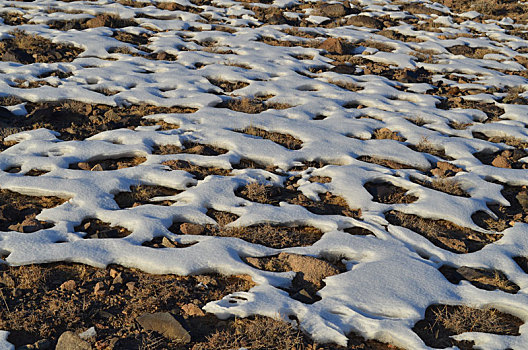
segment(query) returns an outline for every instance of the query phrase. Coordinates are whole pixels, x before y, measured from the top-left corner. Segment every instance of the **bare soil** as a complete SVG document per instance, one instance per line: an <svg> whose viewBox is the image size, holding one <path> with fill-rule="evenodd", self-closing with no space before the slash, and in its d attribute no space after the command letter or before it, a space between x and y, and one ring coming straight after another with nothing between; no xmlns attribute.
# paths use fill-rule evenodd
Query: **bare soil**
<svg viewBox="0 0 528 350"><path fill-rule="evenodd" d="M226 225L234 221L239 217L234 214L210 209L207 214L217 221L218 225L202 225L180 222L176 222L168 229L172 232L178 234L196 234L212 236L233 237L239 238L249 242L275 248L282 248L311 245L320 239L323 234L320 230L310 226L291 226L263 224L245 227L226 227Z"/></svg>
<svg viewBox="0 0 528 350"><path fill-rule="evenodd" d="M75 232L86 232L84 238L88 239L92 239L123 238L131 234L130 231L120 226L111 226L111 224L102 221L98 219L90 218L83 220L80 225L74 227Z"/></svg>
<svg viewBox="0 0 528 350"><path fill-rule="evenodd" d="M468 253L480 250L486 245L494 242L501 238L502 234L488 234L475 231L468 228L462 227L445 220L435 220L422 218L416 215L408 214L392 210L384 214L386 218L391 224L404 227L413 231L423 236L439 247L458 254Z"/></svg>
<svg viewBox="0 0 528 350"><path fill-rule="evenodd" d="M373 197L373 201L386 204L406 204L415 202L419 198L412 195L406 195L408 190L394 185L388 182L368 182L363 185L367 190Z"/></svg>
<svg viewBox="0 0 528 350"><path fill-rule="evenodd" d="M23 233L28 233L37 231L41 229L53 227L53 223L37 220L36 216L44 209L55 207L67 201L67 199L50 196L29 196L3 189L0 189L0 231L17 231Z"/></svg>
<svg viewBox="0 0 528 350"><path fill-rule="evenodd" d="M193 164L190 162L182 160L168 160L161 164L169 166L173 170L180 170L185 171L191 174L198 180L202 180L206 177L210 175L226 176L229 175L230 171L229 169L225 169L214 167L204 167Z"/></svg>
<svg viewBox="0 0 528 350"><path fill-rule="evenodd" d="M15 128L19 131L41 128L47 128L61 133L60 140L81 140L104 131L122 128L134 128L141 125L160 125L161 129L175 129L179 126L142 118L146 116L161 113L191 113L197 111L194 109L174 106L169 108L146 105L135 105L128 107L112 107L104 105L93 105L75 101L61 101L63 102L27 103L26 108L28 115L23 118L16 117L12 115L0 116L0 127Z"/></svg>
<svg viewBox="0 0 528 350"><path fill-rule="evenodd" d="M72 62L83 50L70 45L58 44L53 43L49 40L37 35L29 34L16 30L10 33L13 37L0 41L0 56L2 61L8 61L17 62L22 64L41 63L64 62Z"/></svg>
<svg viewBox="0 0 528 350"><path fill-rule="evenodd" d="M129 192L120 192L115 195L114 198L118 205L121 209L133 207L146 204L167 205L173 204L175 202L167 200L151 202L151 199L157 197L172 196L182 192L174 189L161 186L147 185L140 185L136 186L131 186Z"/></svg>
<svg viewBox="0 0 528 350"><path fill-rule="evenodd" d="M449 305L432 305L427 308L424 319L417 322L413 329L427 345L436 348L443 348L453 346L458 346L461 350L473 349L473 343L466 341L456 341L449 336L466 332L481 332L505 335L519 335L519 326L523 324L522 320L512 315L501 312L495 309L475 309L467 306Z"/></svg>
<svg viewBox="0 0 528 350"><path fill-rule="evenodd" d="M466 280L478 288L486 290L497 290L497 289L514 294L520 290L519 286L509 280L501 271L477 268L473 268L465 266L457 268L445 265L438 270L452 283L459 284L461 280Z"/></svg>
<svg viewBox="0 0 528 350"><path fill-rule="evenodd" d="M302 146L302 141L289 134L285 134L276 132L270 132L263 129L251 126L239 131L240 132L245 134L254 136L270 140L282 146L291 150L299 150Z"/></svg>
<svg viewBox="0 0 528 350"><path fill-rule="evenodd" d="M361 216L361 210L357 209L351 209L343 198L332 194L328 192L324 194L319 195L320 201L314 201L306 197L300 192L298 192L293 184L286 184L286 187L273 186L256 183L251 183L237 190L236 195L251 201L278 206L280 202L285 201L291 204L300 205L304 207L309 211L318 215L340 215L358 218Z"/></svg>

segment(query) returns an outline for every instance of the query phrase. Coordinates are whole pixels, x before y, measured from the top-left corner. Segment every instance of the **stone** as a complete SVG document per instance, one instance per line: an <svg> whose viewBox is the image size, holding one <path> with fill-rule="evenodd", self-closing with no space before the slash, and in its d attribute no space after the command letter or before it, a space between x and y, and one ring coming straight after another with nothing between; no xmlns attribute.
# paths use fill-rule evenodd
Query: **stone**
<svg viewBox="0 0 528 350"><path fill-rule="evenodd" d="M345 48L343 43L341 39L337 38L328 38L319 45L318 49L323 49L329 52L330 53L337 54L341 55L345 53Z"/></svg>
<svg viewBox="0 0 528 350"><path fill-rule="evenodd" d="M104 287L104 283L102 282L97 282L94 288L94 294L99 295L104 295L105 293Z"/></svg>
<svg viewBox="0 0 528 350"><path fill-rule="evenodd" d="M199 307L196 305L192 303L190 303L183 305L181 308L184 313L189 316L204 316L205 314L203 310Z"/></svg>
<svg viewBox="0 0 528 350"><path fill-rule="evenodd" d="M102 171L104 170L101 164L97 164L91 168L90 171Z"/></svg>
<svg viewBox="0 0 528 350"><path fill-rule="evenodd" d="M177 341L182 344L188 344L191 340L191 336L183 327L170 313L164 312L159 312L151 314L147 313L142 315L137 318L138 323L145 329L157 332L167 338Z"/></svg>
<svg viewBox="0 0 528 350"><path fill-rule="evenodd" d="M319 11L319 15L332 18L336 18L344 16L348 13L344 5L337 3L333 3L335 4L324 4L320 7Z"/></svg>
<svg viewBox="0 0 528 350"><path fill-rule="evenodd" d="M180 230L183 234L192 235L199 235L203 233L204 231L204 227L200 225L191 223L184 223L180 225Z"/></svg>
<svg viewBox="0 0 528 350"><path fill-rule="evenodd" d="M495 158L492 162L492 165L496 167L503 168L511 168L511 165L509 159L502 155L500 155L496 157Z"/></svg>
<svg viewBox="0 0 528 350"><path fill-rule="evenodd" d="M65 331L59 338L56 346L56 350L90 350L93 348L89 342L83 340L74 333L70 331Z"/></svg>
<svg viewBox="0 0 528 350"><path fill-rule="evenodd" d="M161 245L166 248L176 248L176 245L166 237L163 237L162 240Z"/></svg>
<svg viewBox="0 0 528 350"><path fill-rule="evenodd" d="M69 291L74 291L76 288L76 282L73 280L70 280L66 281L60 285L60 289L62 290Z"/></svg>

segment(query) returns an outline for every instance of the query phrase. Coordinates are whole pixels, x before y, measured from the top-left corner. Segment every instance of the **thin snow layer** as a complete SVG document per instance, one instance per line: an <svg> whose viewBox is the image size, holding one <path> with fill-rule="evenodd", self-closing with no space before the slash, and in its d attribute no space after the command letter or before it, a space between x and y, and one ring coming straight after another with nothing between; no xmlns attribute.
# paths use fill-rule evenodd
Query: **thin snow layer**
<svg viewBox="0 0 528 350"><path fill-rule="evenodd" d="M183 0L177 3L202 10L200 14L159 9L153 6L131 7L109 0L68 2L37 0L32 2L2 1L1 12L19 12L29 21L18 29L85 49L74 62L24 65L0 61L0 93L35 102L71 99L96 104L123 106L142 103L160 106L185 106L199 109L193 114L159 114L146 117L179 125L179 129L163 131L154 126L105 131L83 141L62 141L57 133L44 129L22 132L5 138L19 143L0 153L0 170L21 167L20 173L0 172L0 188L31 195L51 195L68 199L62 206L43 210L37 218L54 223L53 227L32 233L0 232L0 251L8 256L4 261L12 265L69 261L99 266L118 264L152 273L194 274L211 272L251 275L257 286L246 292L234 293L204 308L220 317L262 315L299 319L299 326L317 341L346 344L349 331L409 349L428 349L411 329L431 304L460 304L478 308L491 306L528 321L528 277L511 258L528 255L528 225L519 223L504 231L502 239L474 253L456 254L443 250L415 232L386 222L384 213L392 209L433 219L442 219L485 233L470 217L479 210L492 214L485 203L509 204L491 179L512 185L528 185L527 170L497 168L483 164L473 155L477 152L494 152L511 147L472 138L475 131L489 136L511 136L527 142L528 108L496 102L501 94L484 94L488 89L528 85L526 78L501 72L525 70L513 57L528 57L515 50L528 47L528 41L508 34L497 22L474 23L479 13L466 12L464 22L453 21L448 8L427 1L423 3L445 14L434 19L452 38L441 37L442 33L421 31L402 22L390 30L427 42L404 42L386 38L369 29L350 26L335 28L300 28L322 36L340 37L355 43L368 40L390 44L394 51L365 50L363 58L401 68L426 68L450 87L469 88L461 83L441 77L449 72L472 80L472 87L484 93L474 97L504 108L499 121L483 124L485 113L475 109L438 109L439 98L424 93L433 87L428 84L399 83L376 75L348 75L327 71L312 74L313 70L333 67L321 48L269 46L261 38L300 42L309 40L284 33L289 25L261 25L252 12L236 2L214 2L215 6L197 6ZM313 246L274 249L228 237L178 236L167 229L174 222L215 223L206 213L208 208L231 212L241 216L232 226L245 226L262 223L315 226L325 233ZM279 287L287 287L295 274L260 271L246 264L242 258L272 256L282 251L344 261L348 271L325 279L326 286L318 292L321 300L309 305L293 299ZM299 190L315 201L320 193L330 192L343 197L352 209L361 209L361 219L332 215L315 215L301 206L284 203L279 206L254 203L234 195L237 188L255 182L280 186L291 175L300 175ZM427 140L464 171L455 176L471 197L459 197L432 190L414 182L442 158L406 147ZM437 269L445 265L499 269L522 289L515 295L481 290L467 283L450 284ZM250 84L232 93L237 96L274 96L266 102L286 104L292 107L250 114L214 107L225 99L222 89L210 83L212 79ZM173 206L145 205L120 210L113 196L138 184L159 185L184 191L168 199L176 201ZM234 169L229 176L209 176L199 181L186 171L172 171L162 163L168 160L185 160L197 165L230 169L244 157L276 167L276 173L255 169ZM92 17L104 13L137 20L137 27L59 31L48 26L54 20ZM518 337L465 332L456 338L473 340L480 349L527 349L528 323L523 324ZM374 202L364 183L386 181L406 189L419 200L410 204L385 204ZM143 51L112 36L117 30L152 36L145 46L151 53L164 52L177 56L176 61L160 61L123 53L108 53L112 48L126 46L135 54ZM129 229L133 234L121 239L86 239L73 229L88 217ZM71 163L135 156L147 157L147 161L131 168L102 172L68 169ZM153 145L181 145L188 141L217 146L229 151L216 157L188 154L152 155ZM302 148L293 151L274 142L238 132L250 126L290 135L302 141ZM404 18L411 16L389 2L363 0L363 14ZM494 54L483 59L452 55L447 49L456 45L493 48ZM153 249L141 244L163 235L192 247ZM370 139L373 131L384 127L398 132L406 141ZM396 170L356 159L363 156L386 159L409 167ZM24 89L16 86L15 80L45 80L52 86ZM434 64L418 61L416 48L438 52ZM300 11L289 15L320 25L327 18ZM290 169L308 161L321 161L329 165L295 172ZM375 236L352 236L343 230L355 226L369 229ZM57 70L72 74L64 79L38 77ZM329 176L332 182L322 184L307 181L312 176ZM26 112L23 104L8 108L22 119ZM0 25L0 36L7 39L14 26ZM31 168L50 171L42 176L24 176ZM457 35L472 31L485 34L475 39ZM289 7L300 1L275 1L274 6ZM12 349L2 331L0 348ZM350 91L337 86L347 84L359 87L361 91ZM231 29L218 31L206 19ZM103 88L118 92L110 97L99 93ZM471 125L462 130L449 127L454 123ZM215 42L217 51L204 49L206 43Z"/></svg>

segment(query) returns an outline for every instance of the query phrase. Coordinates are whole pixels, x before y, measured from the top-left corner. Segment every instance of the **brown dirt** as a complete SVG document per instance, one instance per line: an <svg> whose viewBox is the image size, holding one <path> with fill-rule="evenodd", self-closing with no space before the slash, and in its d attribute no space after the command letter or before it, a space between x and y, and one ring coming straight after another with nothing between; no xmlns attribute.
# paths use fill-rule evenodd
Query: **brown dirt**
<svg viewBox="0 0 528 350"><path fill-rule="evenodd" d="M250 84L248 83L239 81L233 82L228 81L224 80L215 79L215 78L210 77L206 79L208 79L210 83L218 87L219 87L225 92L229 93L242 88L246 87Z"/></svg>
<svg viewBox="0 0 528 350"><path fill-rule="evenodd" d="M146 204L165 205L170 205L175 202L167 200L152 202L150 200L155 197L172 196L182 192L177 190L161 186L146 185L130 186L130 192L120 192L115 195L114 199L121 209L133 207Z"/></svg>
<svg viewBox="0 0 528 350"><path fill-rule="evenodd" d="M181 234L188 232L191 234L198 234L211 236L234 237L242 239L251 243L259 244L274 248L282 248L311 245L320 239L323 234L320 230L310 226L285 226L266 224L262 224L245 227L237 227L229 228L224 226L239 218L236 215L226 212L217 211L210 209L207 214L216 220L219 225L201 225L177 222L172 225L169 229L172 233Z"/></svg>
<svg viewBox="0 0 528 350"><path fill-rule="evenodd" d="M294 185L286 183L286 187L281 187L251 183L239 189L235 193L236 195L251 201L278 206L280 202L285 201L291 204L300 205L304 207L309 211L318 215L340 215L358 218L361 216L361 210L357 209L351 209L343 198L332 194L328 192L324 194L319 195L321 201L315 201L311 200L296 190Z"/></svg>
<svg viewBox="0 0 528 350"><path fill-rule="evenodd" d="M390 211L384 214L386 218L392 225L402 226L415 232L423 236L439 247L458 254L468 253L480 250L486 245L494 242L501 238L502 234L490 234L482 233L463 227L454 224L445 220L435 220L422 218L416 215L408 214L396 211Z"/></svg>
<svg viewBox="0 0 528 350"><path fill-rule="evenodd" d="M439 268L439 270L451 283L458 284L463 280L471 281L469 282L478 288L486 290L494 290L498 289L513 294L517 293L520 289L518 285L508 280L504 273L500 271L487 269L473 268L465 266L457 268L445 265Z"/></svg>
<svg viewBox="0 0 528 350"><path fill-rule="evenodd" d="M412 169L412 167L408 165L403 164L390 160L383 159L369 156L361 156L356 159L365 162L376 164L393 169Z"/></svg>
<svg viewBox="0 0 528 350"><path fill-rule="evenodd" d="M517 22L524 23L528 20L528 15L523 4L513 0L505 0L495 1L479 0L466 2L462 2L453 0L441 0L440 2L449 7L456 13L461 13L469 11L477 11L483 14L485 19L495 19L500 20L506 16L510 17Z"/></svg>
<svg viewBox="0 0 528 350"><path fill-rule="evenodd" d="M53 43L49 40L37 35L28 34L22 31L16 30L12 32L13 38L5 39L0 42L0 55L2 61L11 61L26 64L37 63L68 62L73 61L83 50L70 45L58 44Z"/></svg>
<svg viewBox="0 0 528 350"><path fill-rule="evenodd" d="M80 30L91 28L103 27L116 28L122 28L132 26L137 26L137 22L132 19L122 19L117 16L108 14L100 14L95 17L90 19L85 19L73 20L61 21L57 20L52 22L50 25L51 28L66 31L73 29Z"/></svg>
<svg viewBox="0 0 528 350"><path fill-rule="evenodd" d="M251 126L239 131L240 132L245 134L254 136L270 140L282 146L291 150L299 150L302 146L302 141L289 134L285 134L276 132L271 132L255 127Z"/></svg>
<svg viewBox="0 0 528 350"><path fill-rule="evenodd" d="M428 153L447 160L452 160L454 159L447 156L445 155L444 149L435 145L429 140L425 137L424 137L415 145L408 145L408 147L418 152L423 153Z"/></svg>
<svg viewBox="0 0 528 350"><path fill-rule="evenodd" d="M524 157L528 156L528 152L523 149L515 148L517 149L500 151L494 153L484 152L486 151L475 153L474 156L478 159L484 164L502 168L524 169L528 169L528 163L520 162L519 160Z"/></svg>
<svg viewBox="0 0 528 350"><path fill-rule="evenodd" d="M431 180L427 181L420 180L416 178L411 178L412 181L421 185L425 187L429 188L449 194L468 198L471 196L461 188L459 182L452 178L440 178L435 178Z"/></svg>
<svg viewBox="0 0 528 350"><path fill-rule="evenodd" d="M406 195L408 190L394 185L388 182L368 182L363 185L367 190L373 197L373 200L376 202L388 204L400 204L404 203L406 204L415 202L419 198L412 195Z"/></svg>
<svg viewBox="0 0 528 350"><path fill-rule="evenodd" d="M43 209L52 208L64 203L67 199L49 196L29 196L3 189L0 189L0 231L17 231L23 233L31 233L46 228L51 228L53 224L35 218Z"/></svg>
<svg viewBox="0 0 528 350"><path fill-rule="evenodd" d="M47 264L16 267L8 267L4 264L0 273L0 290L4 307L0 308L0 327L11 332L9 339L16 347L46 339L54 347L60 334L67 330L79 332L95 326L98 335L91 341L95 349L136 349L146 345L148 349L189 349L193 346L200 345L197 349L216 349L209 345L208 338L225 329L230 329L229 322L220 321L213 316L204 314L200 308L210 301L217 300L230 293L237 291L247 291L254 285L248 276L239 276L201 275L182 277L171 275L151 275L135 270L115 266L105 269L100 269L78 264ZM188 347L180 345L156 334L143 330L135 321L139 315L154 312L169 312L178 317L191 334L193 341Z"/></svg>
<svg viewBox="0 0 528 350"><path fill-rule="evenodd" d="M214 175L225 176L229 175L230 171L229 169L223 169L215 167L204 167L193 164L187 161L181 160L168 160L161 164L169 166L173 170L182 170L187 172L191 174L198 180L202 180L206 177L210 175Z"/></svg>
<svg viewBox="0 0 528 350"><path fill-rule="evenodd" d="M183 148L173 145L167 145L153 146L153 154L163 155L172 154L178 154L183 153L209 156L215 156L227 153L227 150L216 146L210 145L201 144L193 142L183 142Z"/></svg>
<svg viewBox="0 0 528 350"><path fill-rule="evenodd" d="M521 222L528 223L528 190L527 186L510 186L502 183L503 187L501 191L502 195L510 202L511 206L505 206L494 203L487 203L488 207L498 216L497 220L492 219L489 215L479 212L473 218L476 224L486 229L498 231L502 231L507 228L512 226L516 222Z"/></svg>
<svg viewBox="0 0 528 350"><path fill-rule="evenodd" d="M246 158L241 158L239 162L235 164L231 164L234 169L260 169L265 170L269 172L275 173L277 171L275 171L277 167L273 165L266 165L256 161Z"/></svg>
<svg viewBox="0 0 528 350"><path fill-rule="evenodd" d="M454 97L447 97L436 105L437 108L446 110L456 108L472 109L476 109L481 111L485 113L488 117L487 122L497 121L501 119L498 117L504 113L504 109L498 106L494 103L487 103L479 101L472 101L466 100L458 96ZM442 96L443 92L441 88L436 95ZM461 92L450 91L450 94L456 94ZM453 90L459 90L456 86Z"/></svg>
<svg viewBox="0 0 528 350"><path fill-rule="evenodd" d="M217 108L226 108L234 111L246 113L251 114L257 114L262 112L268 109L286 109L292 107L291 105L276 103L268 103L258 98L252 98L245 97L241 98L231 98L227 99L220 103L215 106Z"/></svg>
<svg viewBox="0 0 528 350"><path fill-rule="evenodd" d="M134 128L141 125L161 125L161 130L179 127L161 121L157 122L152 120L141 119L145 116L161 113L193 113L196 109L173 106L169 108L146 105L135 105L128 107L112 107L104 105L93 105L75 101L64 101L62 102L32 103L27 103L26 108L29 114L24 118L0 118L0 127L10 127L22 130L30 130L38 128L47 128L61 133L61 140L81 140L107 130L122 128Z"/></svg>
<svg viewBox="0 0 528 350"><path fill-rule="evenodd" d="M294 271L296 274L288 291L292 298L308 304L311 304L321 299L315 293L325 286L323 279L329 276L335 275L341 272L337 267L326 261L312 257L286 253L280 253L279 255L270 257L254 258L249 257L245 259L248 264L259 269L268 271L279 272Z"/></svg>
<svg viewBox="0 0 528 350"><path fill-rule="evenodd" d="M112 226L108 223L102 221L98 219L89 218L83 220L80 225L74 227L75 232L86 232L84 238L89 239L119 238L124 238L132 233L128 230L119 226Z"/></svg>
<svg viewBox="0 0 528 350"><path fill-rule="evenodd" d="M457 346L461 349L472 349L473 342L464 341L460 342L453 340L450 336L467 332L481 332L506 335L519 335L519 326L523 324L522 320L512 315L501 312L495 309L476 309L465 306L439 305L433 305L427 308L424 319L417 322L413 329L427 345L436 348L443 348L451 346Z"/></svg>
<svg viewBox="0 0 528 350"><path fill-rule="evenodd" d="M70 164L69 169L75 169L89 171L108 171L121 169L136 166L146 161L146 157L126 157L122 158L112 159L97 160L95 161L81 162Z"/></svg>
<svg viewBox="0 0 528 350"><path fill-rule="evenodd" d="M375 129L372 135L373 140L374 139L389 139L398 141L403 142L407 140L398 133L393 131L387 128L386 128Z"/></svg>

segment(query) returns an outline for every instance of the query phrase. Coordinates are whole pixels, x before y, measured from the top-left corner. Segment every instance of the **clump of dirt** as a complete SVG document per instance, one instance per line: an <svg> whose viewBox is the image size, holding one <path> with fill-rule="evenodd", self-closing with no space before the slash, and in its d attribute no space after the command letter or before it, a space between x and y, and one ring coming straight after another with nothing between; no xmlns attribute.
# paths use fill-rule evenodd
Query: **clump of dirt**
<svg viewBox="0 0 528 350"><path fill-rule="evenodd" d="M171 205L175 202L168 200L158 201L152 202L151 199L157 197L172 196L182 192L171 188L161 186L149 185L130 186L130 192L120 192L115 195L114 198L118 205L121 209L139 206L140 205L149 204L164 205L166 206Z"/></svg>
<svg viewBox="0 0 528 350"><path fill-rule="evenodd" d="M209 77L207 78L211 84L221 88L223 91L229 93L242 88L246 87L250 84L249 83L240 81L237 81L233 82Z"/></svg>
<svg viewBox="0 0 528 350"><path fill-rule="evenodd" d="M449 194L453 195L458 196L469 198L471 196L467 192L462 189L460 183L456 180L452 178L435 178L431 180L423 180L415 178L411 178L412 181L421 185L425 187L429 188Z"/></svg>
<svg viewBox="0 0 528 350"><path fill-rule="evenodd" d="M19 30L11 31L12 38L5 39L0 42L0 55L2 61L11 61L24 64L39 63L70 62L74 60L83 50L70 45L62 44L56 44L47 39L40 36L27 33Z"/></svg>
<svg viewBox="0 0 528 350"><path fill-rule="evenodd" d="M266 165L254 160L246 158L241 158L238 163L231 165L235 169L260 169L265 170L272 173L276 173L276 169L277 167L273 165Z"/></svg>
<svg viewBox="0 0 528 350"><path fill-rule="evenodd" d="M170 160L162 163L164 165L169 166L171 170L180 170L185 171L191 174L198 180L202 180L206 177L210 175L226 176L229 175L230 171L229 169L224 169L216 167L204 167L196 165L187 161L181 160Z"/></svg>
<svg viewBox="0 0 528 350"><path fill-rule="evenodd" d="M436 105L437 108L447 110L455 108L474 109L480 110L486 114L488 118L486 122L496 121L500 120L499 116L505 113L504 109L498 106L494 103L488 103L480 101L475 101L463 99L463 98L458 96L456 97L448 96ZM461 92L457 87L449 89L449 95L454 95ZM439 89L437 94L442 95L442 89ZM458 92L454 92L455 89L458 89Z"/></svg>
<svg viewBox="0 0 528 350"><path fill-rule="evenodd" d="M319 195L320 201L314 201L297 191L293 181L288 180L285 187L281 187L261 184L256 182L245 186L236 190L235 193L238 196L248 200L264 204L269 204L277 206L284 201L292 204L304 206L309 211L318 215L341 215L356 218L361 216L361 209L351 209L344 198L334 195L329 192Z"/></svg>
<svg viewBox="0 0 528 350"><path fill-rule="evenodd" d="M204 313L201 309L208 302L219 299L230 293L249 290L254 285L249 276L224 276L212 274L206 274L184 277L172 275L151 275L135 270L114 266L103 270L79 264L48 264L17 267L8 267L4 264L0 276L0 288L5 306L0 311L0 328L11 331L8 340L18 347L46 340L51 349L55 347L58 337L65 331L81 332L93 326L97 329L95 337L89 340L95 349L134 349L146 346L153 349L189 349L175 341L162 337L158 334L145 331L134 321L144 313L169 312L178 317L191 334L193 342L189 346L198 344L200 349L216 349L208 346L208 338L225 329L232 329L226 323Z"/></svg>
<svg viewBox="0 0 528 350"><path fill-rule="evenodd" d="M523 324L522 320L512 315L491 308L485 309L477 309L462 305L432 305L427 308L424 319L417 322L413 329L427 345L436 348L443 348L453 346L457 346L462 349L472 349L473 342L463 341L457 341L449 337L466 332L480 332L504 335L510 335L514 336L519 335L519 326Z"/></svg>
<svg viewBox="0 0 528 350"><path fill-rule="evenodd" d="M91 239L121 238L123 238L131 234L130 231L120 226L112 226L108 223L102 221L98 219L91 218L87 218L82 221L80 225L75 226L74 229L77 232L86 232L84 238Z"/></svg>
<svg viewBox="0 0 528 350"><path fill-rule="evenodd" d="M408 147L418 152L423 153L428 153L447 160L452 160L454 159L447 156L446 155L444 149L437 146L425 137L421 137L423 138L415 145L408 145Z"/></svg>
<svg viewBox="0 0 528 350"><path fill-rule="evenodd" d="M174 154L178 154L183 153L209 156L215 156L227 153L228 150L215 146L211 145L207 145L193 142L183 142L183 148L173 145L167 145L153 146L152 153L160 155Z"/></svg>
<svg viewBox="0 0 528 350"><path fill-rule="evenodd" d="M490 142L497 143L503 143L521 150L528 148L528 142L522 140L514 137L506 136L497 136L489 137L482 133L478 132L473 132L472 134L474 138L482 139Z"/></svg>
<svg viewBox="0 0 528 350"><path fill-rule="evenodd" d="M510 206L505 206L495 203L488 203L487 205L491 211L497 215L498 219L492 219L489 215L482 212L477 212L472 218L477 225L489 230L502 231L507 228L512 226L516 222L523 222L528 223L528 186L513 186L502 184L503 188L500 193L510 202Z"/></svg>
<svg viewBox="0 0 528 350"><path fill-rule="evenodd" d="M341 272L337 267L326 261L312 257L294 254L285 253L281 253L277 256L257 258L248 257L245 260L249 265L262 270L277 272L295 271L296 274L288 291L293 299L306 303L311 304L321 299L316 294L318 290L324 287L323 279L329 276L335 275Z"/></svg>
<svg viewBox="0 0 528 350"><path fill-rule="evenodd" d="M403 142L407 140L401 136L398 132L395 132L387 128L386 128L375 129L372 135L373 140L374 139L389 139L398 141Z"/></svg>
<svg viewBox="0 0 528 350"><path fill-rule="evenodd" d="M481 249L486 245L494 242L501 238L502 234L490 234L478 232L468 228L462 227L445 220L437 220L427 219L411 214L407 214L397 211L392 210L384 214L387 221L393 225L401 226L411 230L423 236L440 248L459 254L469 253L477 251Z"/></svg>
<svg viewBox="0 0 528 350"><path fill-rule="evenodd" d="M407 204L415 202L419 198L412 195L407 195L408 190L401 187L396 186L389 182L368 182L363 185L369 193L373 196L373 200L376 202L388 204Z"/></svg>
<svg viewBox="0 0 528 350"><path fill-rule="evenodd" d="M234 111L251 114L257 114L262 112L268 109L285 109L293 107L287 104L277 103L271 103L263 101L258 98L252 98L244 97L242 98L231 98L227 99L220 103L215 106L217 108L226 108Z"/></svg>
<svg viewBox="0 0 528 350"><path fill-rule="evenodd" d="M0 114L0 126L5 127L19 128L21 130L30 130L38 128L46 128L57 131L61 134L60 138L65 141L74 140L81 140L107 130L122 128L134 128L141 125L160 125L162 129L175 129L179 126L143 118L144 116L162 113L194 113L196 109L175 106L170 108L147 105L134 105L127 107L112 107L105 105L93 105L75 101L60 101L62 102L27 103L25 107L29 114L22 118L3 118Z"/></svg>
<svg viewBox="0 0 528 350"><path fill-rule="evenodd" d="M457 173L463 171L462 169L450 163L442 161L438 161L440 162L437 162L435 168L434 168L430 170L430 174L440 178L443 178L455 176Z"/></svg>
<svg viewBox="0 0 528 350"><path fill-rule="evenodd" d="M85 162L81 162L70 164L69 169L75 169L89 171L108 171L115 170L132 167L136 166L146 161L146 157L122 157L124 158L98 160Z"/></svg>
<svg viewBox="0 0 528 350"><path fill-rule="evenodd" d="M497 151L499 152L492 153L484 151L475 153L474 156L482 162L483 164L490 165L501 168L518 169L528 169L528 163L520 162L519 160L527 156L528 156L528 152L523 149L516 148L512 150Z"/></svg>
<svg viewBox="0 0 528 350"><path fill-rule="evenodd" d="M282 146L291 150L299 150L302 146L302 141L289 134L285 134L276 132L270 132L260 128L251 126L243 129L244 130L237 131L245 134L254 136L270 140Z"/></svg>
<svg viewBox="0 0 528 350"><path fill-rule="evenodd" d="M62 204L67 201L67 199L50 196L29 196L3 189L0 189L0 231L15 231L23 233L31 233L43 229L53 227L52 223L47 222L36 219L36 216L44 209L52 208Z"/></svg>
<svg viewBox="0 0 528 350"><path fill-rule="evenodd" d="M227 227L225 226L239 217L235 215L227 212L211 210L210 208L208 215L215 219L219 225L202 225L176 222L168 229L172 232L178 234L189 234L228 237L234 237L239 238L251 243L258 244L274 248L283 248L299 246L307 246L311 245L320 239L323 234L320 230L310 226L283 226L267 224L262 224L245 227Z"/></svg>
<svg viewBox="0 0 528 350"><path fill-rule="evenodd" d="M390 160L380 158L369 156L360 156L356 159L360 161L376 164L389 168L394 169L411 169L414 167L404 164L400 163Z"/></svg>
<svg viewBox="0 0 528 350"><path fill-rule="evenodd" d="M438 270L452 283L459 284L461 280L466 280L478 288L486 290L494 290L499 289L508 293L515 294L520 290L519 286L509 280L503 272L495 270L467 267L469 266L464 266L457 268L445 265Z"/></svg>

